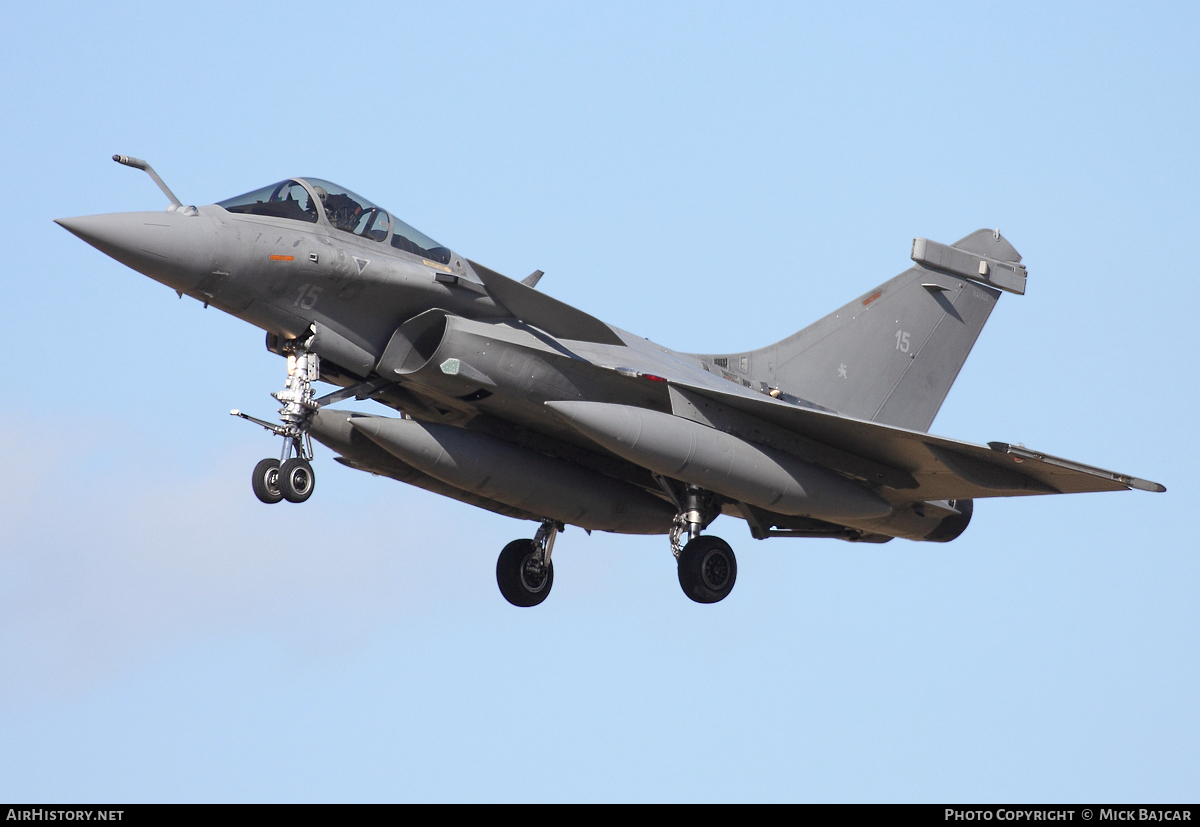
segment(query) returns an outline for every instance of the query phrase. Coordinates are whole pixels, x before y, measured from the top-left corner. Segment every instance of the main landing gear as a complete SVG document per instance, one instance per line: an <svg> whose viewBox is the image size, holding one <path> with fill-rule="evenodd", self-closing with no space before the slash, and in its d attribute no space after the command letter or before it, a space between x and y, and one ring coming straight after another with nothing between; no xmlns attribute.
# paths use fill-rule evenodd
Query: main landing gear
<svg viewBox="0 0 1200 827"><path fill-rule="evenodd" d="M304 503L311 495L315 486L315 476L311 463L313 455L311 438L308 433L313 414L319 406L314 398L312 384L319 376L319 357L297 342L286 344L288 375L284 389L272 394L284 406L278 410L282 425L267 422L235 410L230 413L260 425L283 439L283 447L278 460L271 458L263 459L255 466L252 476L252 490L262 503L273 504L285 499L294 503Z"/></svg>
<svg viewBox="0 0 1200 827"><path fill-rule="evenodd" d="M562 524L547 520L543 522L532 540L515 540L504 547L499 556L496 569L497 583L502 594L508 602L519 607L529 607L537 605L544 601L550 592L553 582L553 565L550 559L557 533L565 528Z"/></svg>
<svg viewBox="0 0 1200 827"><path fill-rule="evenodd" d="M682 508L676 517L669 536L673 553L677 560L678 579L685 596L698 603L709 604L721 601L732 591L737 575L737 562L731 547L721 538L699 533L720 513L712 494L689 485L681 497L668 482L663 479L662 484ZM504 598L515 607L531 607L541 604L551 592L554 576L551 556L557 534L564 529L564 524L545 519L532 540L515 540L504 547L497 560L496 571L497 584ZM689 539L684 543L685 532Z"/></svg>
<svg viewBox="0 0 1200 827"><path fill-rule="evenodd" d="M677 572L680 585L686 596L695 602L707 604L719 602L730 593L736 581L737 569L736 558L730 546L721 538L700 533L719 513L709 494L694 486L687 486L682 502L668 481L660 478L659 483L681 507L670 533L672 552L677 560ZM685 545L682 540L685 531L689 539Z"/></svg>

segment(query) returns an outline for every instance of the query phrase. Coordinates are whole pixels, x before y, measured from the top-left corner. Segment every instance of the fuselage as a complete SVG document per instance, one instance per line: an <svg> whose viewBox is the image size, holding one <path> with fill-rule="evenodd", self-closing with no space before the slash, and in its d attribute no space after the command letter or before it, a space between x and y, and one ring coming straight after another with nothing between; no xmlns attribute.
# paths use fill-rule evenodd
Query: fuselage
<svg viewBox="0 0 1200 827"><path fill-rule="evenodd" d="M885 542L894 537L946 543L963 533L972 517L974 498L1127 489L1165 491L1162 485L998 442L980 445L930 435L927 429L1002 292L1024 294L1026 271L1016 250L995 230L978 230L950 246L916 238L909 268L786 339L753 351L713 356L679 353L611 326L534 288L541 273L516 282L444 247L375 204L326 180L295 178L200 208L183 206L144 161L115 155L115 161L147 171L173 203L168 210L59 219L60 225L117 260L179 292L266 330L266 347L289 360L278 425L232 410L284 439L281 457L261 459L252 472L253 493L264 503L305 502L314 488L312 437L334 450L341 462L511 517L540 522L535 539L510 542L497 562L497 581L507 600L523 607L540 603L551 586L553 536L566 525L620 533L669 534L684 592L699 603L721 601L735 582L737 565L728 543L702 533L720 513L744 519L756 539L778 536ZM328 407L350 396L377 401L403 414L381 417ZM342 388L319 399L312 386L320 379Z"/></svg>

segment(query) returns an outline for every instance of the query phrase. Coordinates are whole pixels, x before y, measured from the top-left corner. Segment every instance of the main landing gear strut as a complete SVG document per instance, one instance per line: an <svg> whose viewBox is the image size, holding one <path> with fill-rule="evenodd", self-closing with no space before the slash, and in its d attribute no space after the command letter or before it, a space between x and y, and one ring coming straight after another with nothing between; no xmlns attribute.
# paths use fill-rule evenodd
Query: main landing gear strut
<svg viewBox="0 0 1200 827"><path fill-rule="evenodd" d="M319 376L319 357L306 349L302 343L294 342L283 345L287 354L288 375L284 389L272 394L284 406L278 410L282 424L274 424L248 415L236 409L230 413L262 426L283 439L283 445L279 460L271 458L263 459L255 466L252 476L252 489L262 503L273 504L285 499L294 503L302 503L310 497L315 487L315 476L311 463L313 455L311 438L308 433L313 414L319 407L314 395L312 384Z"/></svg>
<svg viewBox="0 0 1200 827"><path fill-rule="evenodd" d="M709 494L695 486L687 485L682 500L669 481L659 477L659 483L670 495L680 509L670 532L672 552L676 558L679 583L686 596L695 602L707 604L719 602L731 592L736 580L737 569L736 558L730 546L721 538L700 533L719 513ZM684 544L682 538L686 531L688 542Z"/></svg>
<svg viewBox="0 0 1200 827"><path fill-rule="evenodd" d="M542 522L533 540L515 540L504 547L499 556L496 569L497 583L502 594L508 602L519 607L529 607L537 605L544 601L550 592L553 582L553 569L551 555L557 533L565 529L563 524L548 520Z"/></svg>

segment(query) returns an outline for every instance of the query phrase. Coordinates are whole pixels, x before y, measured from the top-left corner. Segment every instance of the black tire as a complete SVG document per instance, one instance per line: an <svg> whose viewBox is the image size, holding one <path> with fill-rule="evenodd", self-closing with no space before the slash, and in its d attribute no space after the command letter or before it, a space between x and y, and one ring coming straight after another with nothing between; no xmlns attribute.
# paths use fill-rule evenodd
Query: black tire
<svg viewBox="0 0 1200 827"><path fill-rule="evenodd" d="M259 500L266 504L275 504L283 499L283 494L280 488L279 481L280 463L275 459L263 459L254 468L252 479L252 486L254 493Z"/></svg>
<svg viewBox="0 0 1200 827"><path fill-rule="evenodd" d="M302 458L292 458L283 463L279 473L279 487L282 497L293 503L301 503L306 501L311 495L315 486L315 476L310 464Z"/></svg>
<svg viewBox="0 0 1200 827"><path fill-rule="evenodd" d="M508 602L519 607L530 607L542 603L551 591L553 580L553 561L539 571L534 560L534 555L537 548L533 540L516 540L505 546L498 558L496 570L497 583L502 594Z"/></svg>
<svg viewBox="0 0 1200 827"><path fill-rule="evenodd" d="M687 597L696 602L706 604L715 603L725 598L731 591L736 581L737 567L736 558L730 546L721 538L713 536L701 536L689 542L681 552L678 563L678 576L680 585Z"/></svg>

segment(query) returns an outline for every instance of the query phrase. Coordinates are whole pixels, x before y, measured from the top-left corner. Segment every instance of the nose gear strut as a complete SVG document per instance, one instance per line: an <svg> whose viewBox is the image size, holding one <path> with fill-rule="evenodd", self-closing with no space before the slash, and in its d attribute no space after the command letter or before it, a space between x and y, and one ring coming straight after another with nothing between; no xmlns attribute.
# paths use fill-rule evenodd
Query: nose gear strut
<svg viewBox="0 0 1200 827"><path fill-rule="evenodd" d="M271 395L283 405L278 412L282 424L270 423L234 409L229 413L259 425L284 439L279 460L264 459L255 467L252 478L252 487L259 500L270 505L283 499L296 503L305 502L311 495L316 482L311 463L313 455L311 438L308 433L314 412L321 406L315 398L312 385L320 376L320 359L306 348L310 340L284 342L282 348L287 355L288 376L283 389Z"/></svg>

